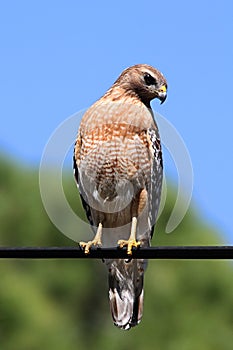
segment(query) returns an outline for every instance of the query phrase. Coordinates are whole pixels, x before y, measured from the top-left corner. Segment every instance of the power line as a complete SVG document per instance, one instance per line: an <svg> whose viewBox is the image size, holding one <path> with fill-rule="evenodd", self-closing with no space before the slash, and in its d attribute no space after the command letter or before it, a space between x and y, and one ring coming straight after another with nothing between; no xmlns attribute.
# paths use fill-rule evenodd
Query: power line
<svg viewBox="0 0 233 350"><path fill-rule="evenodd" d="M120 258L125 259L129 258L125 249L113 248L97 248L91 249L89 254L87 255L78 247L0 247L0 259L83 259L91 258L94 259L111 259ZM132 258L159 259L184 259L188 260L197 259L233 259L233 246L157 246L159 247L141 248L133 250Z"/></svg>

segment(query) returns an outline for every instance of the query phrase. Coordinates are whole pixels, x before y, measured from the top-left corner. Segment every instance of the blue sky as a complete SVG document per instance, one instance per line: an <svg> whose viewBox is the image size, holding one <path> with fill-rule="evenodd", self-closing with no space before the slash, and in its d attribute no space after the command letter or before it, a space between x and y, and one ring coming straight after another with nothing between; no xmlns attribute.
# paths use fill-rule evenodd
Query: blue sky
<svg viewBox="0 0 233 350"><path fill-rule="evenodd" d="M148 63L160 69L167 78L169 86L167 102L161 106L156 101L152 107L167 118L176 128L183 138L190 153L194 172L194 199L201 213L220 228L225 235L225 242L233 244L233 187L232 183L233 173L232 155L233 147L233 114L232 110L233 52L232 38L233 34L233 4L232 0L212 1L135 1L118 1L113 3L106 1L22 1L2 2L0 6L0 40L1 44L0 67L0 113L1 117L0 146L3 151L15 156L21 162L34 165L39 163L43 149L50 135L62 121L79 110L89 106L104 93L124 68L137 63ZM166 173L176 176L167 158L167 166L165 158Z"/></svg>

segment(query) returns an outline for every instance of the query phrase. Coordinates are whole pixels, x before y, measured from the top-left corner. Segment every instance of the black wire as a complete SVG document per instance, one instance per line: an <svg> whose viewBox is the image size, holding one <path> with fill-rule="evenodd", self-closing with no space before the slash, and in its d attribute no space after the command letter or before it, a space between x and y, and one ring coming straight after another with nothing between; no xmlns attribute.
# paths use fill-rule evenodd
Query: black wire
<svg viewBox="0 0 233 350"><path fill-rule="evenodd" d="M130 258L125 249L113 248L99 248L91 249L89 254L85 254L79 247L0 247L0 259L69 259L92 258L96 259L113 258L121 258L125 259ZM132 258L159 259L188 259L186 260L195 259L233 259L233 246L160 246L156 247L133 249Z"/></svg>

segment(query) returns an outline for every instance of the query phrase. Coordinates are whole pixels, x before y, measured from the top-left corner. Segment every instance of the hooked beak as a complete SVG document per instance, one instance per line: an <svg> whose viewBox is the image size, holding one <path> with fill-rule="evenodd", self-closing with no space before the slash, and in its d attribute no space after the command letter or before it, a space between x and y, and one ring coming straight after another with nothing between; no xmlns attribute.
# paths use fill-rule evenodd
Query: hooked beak
<svg viewBox="0 0 233 350"><path fill-rule="evenodd" d="M158 98L161 102L161 104L164 103L167 97L167 89L166 85L163 85L158 91Z"/></svg>

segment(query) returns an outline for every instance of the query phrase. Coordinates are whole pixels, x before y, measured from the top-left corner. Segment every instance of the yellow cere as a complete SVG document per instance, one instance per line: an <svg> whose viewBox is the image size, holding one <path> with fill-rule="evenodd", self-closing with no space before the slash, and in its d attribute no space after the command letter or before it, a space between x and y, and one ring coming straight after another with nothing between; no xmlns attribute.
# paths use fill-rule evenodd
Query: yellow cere
<svg viewBox="0 0 233 350"><path fill-rule="evenodd" d="M164 85L160 88L160 92L166 92L167 90L166 86Z"/></svg>

